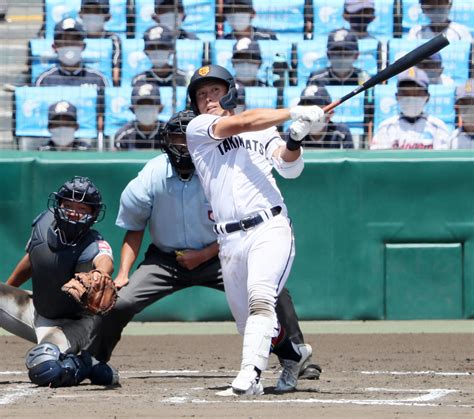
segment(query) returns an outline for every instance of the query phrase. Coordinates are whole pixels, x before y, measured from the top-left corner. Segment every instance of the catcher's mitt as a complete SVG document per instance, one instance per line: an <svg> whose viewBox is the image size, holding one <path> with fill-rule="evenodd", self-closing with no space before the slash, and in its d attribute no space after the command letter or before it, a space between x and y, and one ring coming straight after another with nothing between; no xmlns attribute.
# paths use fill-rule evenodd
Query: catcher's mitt
<svg viewBox="0 0 474 419"><path fill-rule="evenodd" d="M67 283L63 285L61 289L74 299L82 306L89 311L95 314L105 314L113 308L117 299L117 289L112 279L109 274L97 270L93 270L89 272L76 273L74 278L70 279Z"/></svg>

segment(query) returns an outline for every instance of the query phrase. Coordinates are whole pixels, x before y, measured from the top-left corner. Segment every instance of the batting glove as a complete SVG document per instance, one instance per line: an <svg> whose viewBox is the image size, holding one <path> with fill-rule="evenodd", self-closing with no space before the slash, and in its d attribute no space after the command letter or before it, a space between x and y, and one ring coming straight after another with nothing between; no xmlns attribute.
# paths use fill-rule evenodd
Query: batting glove
<svg viewBox="0 0 474 419"><path fill-rule="evenodd" d="M315 105L311 106L294 106L289 109L291 118L294 121L298 120L309 121L312 123L323 121L324 117L324 111L318 106Z"/></svg>
<svg viewBox="0 0 474 419"><path fill-rule="evenodd" d="M289 128L290 134L290 138L294 141L300 142L310 131L312 124L310 121L296 120L298 121L293 121Z"/></svg>

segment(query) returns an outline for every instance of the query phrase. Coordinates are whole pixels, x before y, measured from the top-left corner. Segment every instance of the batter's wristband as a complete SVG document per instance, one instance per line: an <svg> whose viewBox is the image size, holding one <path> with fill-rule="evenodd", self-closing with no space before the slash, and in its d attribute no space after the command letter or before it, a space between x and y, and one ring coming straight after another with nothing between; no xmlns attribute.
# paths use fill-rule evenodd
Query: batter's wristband
<svg viewBox="0 0 474 419"><path fill-rule="evenodd" d="M293 151L298 150L301 146L301 141L296 141L290 138L289 138L286 143L286 146L288 150Z"/></svg>

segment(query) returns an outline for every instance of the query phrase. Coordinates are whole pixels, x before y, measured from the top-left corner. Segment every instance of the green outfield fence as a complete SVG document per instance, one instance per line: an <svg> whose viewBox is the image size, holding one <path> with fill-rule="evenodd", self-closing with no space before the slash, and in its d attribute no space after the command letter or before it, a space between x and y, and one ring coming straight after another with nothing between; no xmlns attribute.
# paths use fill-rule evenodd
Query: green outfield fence
<svg viewBox="0 0 474 419"><path fill-rule="evenodd" d="M339 151L305 152L306 167L301 177L294 180L278 179L292 218L296 236L297 256L288 282L300 320L320 319L342 320L363 319L453 319L474 318L474 151L391 151L385 152ZM24 253L24 248L30 233L30 224L36 214L45 209L49 193L57 190L63 181L75 175L89 176L102 191L107 208L106 218L97 226L113 247L117 266L124 231L114 225L121 191L151 157L156 156L153 152L114 153L76 152L70 153L5 151L0 152L1 191L0 196L0 267L2 279L6 279ZM179 293L151 306L135 319L144 321L218 321L231 319L223 293L197 287Z"/></svg>

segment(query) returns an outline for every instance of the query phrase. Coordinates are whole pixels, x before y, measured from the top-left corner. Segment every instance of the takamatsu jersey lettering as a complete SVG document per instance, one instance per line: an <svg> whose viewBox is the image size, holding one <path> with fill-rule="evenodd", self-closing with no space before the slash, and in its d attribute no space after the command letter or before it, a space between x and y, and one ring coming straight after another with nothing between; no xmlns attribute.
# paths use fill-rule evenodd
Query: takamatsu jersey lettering
<svg viewBox="0 0 474 419"><path fill-rule="evenodd" d="M197 116L187 127L187 143L206 195L213 209L215 219L217 223L239 220L251 213L279 205L283 208L283 213L286 214L286 209L272 173L272 155L276 148L284 144L275 127L253 132L247 132L220 140L215 138L213 132L213 125L220 117L208 114Z"/></svg>

